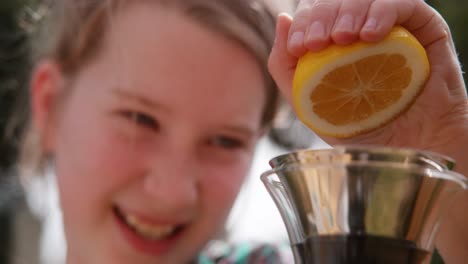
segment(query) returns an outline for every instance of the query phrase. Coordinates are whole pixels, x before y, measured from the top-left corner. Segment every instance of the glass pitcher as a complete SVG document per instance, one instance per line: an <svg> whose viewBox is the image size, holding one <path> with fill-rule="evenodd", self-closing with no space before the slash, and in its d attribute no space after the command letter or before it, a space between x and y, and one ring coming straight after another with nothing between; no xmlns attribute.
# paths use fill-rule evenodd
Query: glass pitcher
<svg viewBox="0 0 468 264"><path fill-rule="evenodd" d="M448 170L454 166L454 161L447 157L438 154L404 149L365 147L352 146L325 150L300 151L280 156L270 161L273 169L262 174L261 178L279 210L287 230L296 263L424 263L428 261L433 248L434 239L441 216L456 193L467 188L467 181L463 176Z"/></svg>

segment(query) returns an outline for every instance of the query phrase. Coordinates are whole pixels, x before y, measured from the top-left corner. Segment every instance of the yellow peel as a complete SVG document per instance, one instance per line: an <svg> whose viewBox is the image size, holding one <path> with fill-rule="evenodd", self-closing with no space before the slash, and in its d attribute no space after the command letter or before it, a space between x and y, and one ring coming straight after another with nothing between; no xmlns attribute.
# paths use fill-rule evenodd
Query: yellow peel
<svg viewBox="0 0 468 264"><path fill-rule="evenodd" d="M424 85L429 75L430 65L425 50L413 35L401 27L395 27L385 39L377 43L371 43L359 42L346 46L333 45L319 52L309 52L299 59L293 82L293 105L297 116L304 124L319 134L342 138L349 137L370 131L386 124L400 115L412 104ZM332 124L317 114L314 109L314 102L310 99L310 95L326 75L339 67L353 63L364 58L379 54L393 54L402 55L406 60L406 65L412 71L411 80L408 86L403 90L403 94L395 103L380 111L370 113L369 117L364 120L343 125Z"/></svg>

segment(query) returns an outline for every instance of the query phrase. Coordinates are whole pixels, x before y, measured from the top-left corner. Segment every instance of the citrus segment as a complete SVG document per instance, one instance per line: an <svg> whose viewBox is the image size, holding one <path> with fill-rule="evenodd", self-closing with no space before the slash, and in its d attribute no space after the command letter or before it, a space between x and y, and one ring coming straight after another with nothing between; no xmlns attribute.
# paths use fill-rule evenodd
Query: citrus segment
<svg viewBox="0 0 468 264"><path fill-rule="evenodd" d="M293 90L293 104L297 115L300 120L312 129L321 134L339 137L348 137L369 131L383 125L401 114L414 100L422 88L429 74L429 63L424 49L420 44L411 34L401 27L397 27L382 41L374 44L361 42L347 46L339 46L335 45L316 53L309 52L299 60L294 77Z"/></svg>

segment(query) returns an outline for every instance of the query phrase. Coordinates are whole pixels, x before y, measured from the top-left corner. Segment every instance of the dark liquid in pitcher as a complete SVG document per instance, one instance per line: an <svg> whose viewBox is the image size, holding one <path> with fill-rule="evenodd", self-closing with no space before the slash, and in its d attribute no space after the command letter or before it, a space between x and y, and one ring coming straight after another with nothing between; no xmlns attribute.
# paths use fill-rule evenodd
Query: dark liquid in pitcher
<svg viewBox="0 0 468 264"><path fill-rule="evenodd" d="M429 254L427 252L416 247L415 243L409 241L383 237L379 236L359 235L329 235L327 236L316 236L307 238L303 243L293 245L293 248L302 256L303 264L399 264L419 264L423 262Z"/></svg>

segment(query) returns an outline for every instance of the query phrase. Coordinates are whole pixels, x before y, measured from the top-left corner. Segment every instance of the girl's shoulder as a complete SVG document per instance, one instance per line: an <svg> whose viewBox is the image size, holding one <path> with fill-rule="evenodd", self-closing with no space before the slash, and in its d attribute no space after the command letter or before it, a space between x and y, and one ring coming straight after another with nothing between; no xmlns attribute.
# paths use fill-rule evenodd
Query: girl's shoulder
<svg viewBox="0 0 468 264"><path fill-rule="evenodd" d="M292 254L289 246L287 243L281 244L257 243L242 243L233 245L223 242L216 241L211 244L206 251L201 254L198 259L198 264L254 264L258 263L265 264L273 264L294 263Z"/></svg>

